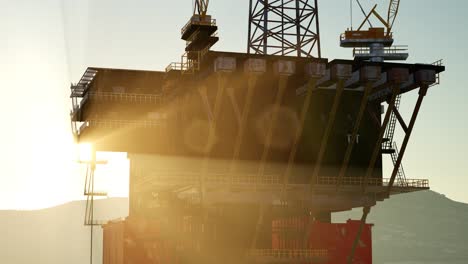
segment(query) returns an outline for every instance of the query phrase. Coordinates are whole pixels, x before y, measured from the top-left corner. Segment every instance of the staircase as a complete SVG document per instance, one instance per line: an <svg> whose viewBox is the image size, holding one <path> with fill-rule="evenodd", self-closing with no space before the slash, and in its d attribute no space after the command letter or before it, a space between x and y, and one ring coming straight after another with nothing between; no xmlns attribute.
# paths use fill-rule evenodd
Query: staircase
<svg viewBox="0 0 468 264"><path fill-rule="evenodd" d="M401 187L408 187L408 185L406 177L403 166L401 163L400 166L397 171L396 186ZM395 150L395 152L391 154L391 158L394 165L395 166L399 155L399 151L396 142L393 142L393 147Z"/></svg>
<svg viewBox="0 0 468 264"><path fill-rule="evenodd" d="M394 167L396 164L399 154L398 146L394 140L394 134L395 132L397 119L395 113L393 112L386 131L383 144L383 153L390 154ZM403 186L401 187L407 186L407 182L405 174L402 163L397 172L397 186ZM398 95L396 99L394 107L397 111L399 109L401 102L401 95Z"/></svg>
<svg viewBox="0 0 468 264"><path fill-rule="evenodd" d="M393 141L396 125L397 119L395 113L392 113L391 116L385 135L384 140L385 141L383 147L384 150L393 150L392 147ZM398 95L396 99L394 107L398 110L400 106L401 102L401 95Z"/></svg>
<svg viewBox="0 0 468 264"><path fill-rule="evenodd" d="M86 226L98 226L103 224L107 221L98 221L94 219L94 205L95 197L106 197L109 195L105 192L101 191L95 191L94 181L96 165L99 164L107 164L103 161L98 162L94 161L88 162L81 162L86 164L86 175L85 180L84 195L86 199L85 219L84 224Z"/></svg>

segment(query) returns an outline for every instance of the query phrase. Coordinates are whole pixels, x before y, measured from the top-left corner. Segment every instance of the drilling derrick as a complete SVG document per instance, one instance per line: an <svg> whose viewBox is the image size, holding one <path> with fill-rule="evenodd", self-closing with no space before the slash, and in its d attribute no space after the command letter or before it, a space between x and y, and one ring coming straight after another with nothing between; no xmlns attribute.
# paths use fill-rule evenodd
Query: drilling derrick
<svg viewBox="0 0 468 264"><path fill-rule="evenodd" d="M284 56L291 55L299 57L321 57L318 10L317 0L301 0L285 1L269 0L263 1L249 0L249 25L248 32L249 36L247 53L270 55L279 55Z"/></svg>
<svg viewBox="0 0 468 264"><path fill-rule="evenodd" d="M438 81L438 75L446 69L440 64L386 63L388 57L374 46L393 44L391 30L398 7L393 0L386 30L349 30L339 42L343 46L373 49L368 56L358 56L353 60L330 60L321 57L317 1L250 0L248 53L214 51L210 48L218 41L216 21L208 15L208 1L196 1L193 15L180 33L187 44L181 61L169 65L164 72L99 68L90 67L77 85L72 86L73 109L72 122L77 142L92 144L95 151L127 152L130 163L130 212L126 220L110 221L104 224L104 263L189 263L203 264L218 263L355 263L372 264L372 224L365 223L371 208L392 195L430 189L426 179L406 179L401 164L425 95ZM408 125L397 108L400 97L411 91L419 91L419 98ZM343 223L331 223L331 213L364 207L362 219ZM406 134L399 151L393 142L393 133L399 123ZM388 178L382 167L383 154L391 154L395 166ZM382 104L389 104L385 112Z"/></svg>

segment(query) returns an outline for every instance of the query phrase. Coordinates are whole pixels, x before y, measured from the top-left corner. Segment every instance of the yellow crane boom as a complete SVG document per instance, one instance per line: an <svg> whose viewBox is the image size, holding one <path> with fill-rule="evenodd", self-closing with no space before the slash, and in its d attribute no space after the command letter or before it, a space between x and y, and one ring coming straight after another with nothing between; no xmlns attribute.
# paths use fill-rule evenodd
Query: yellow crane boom
<svg viewBox="0 0 468 264"><path fill-rule="evenodd" d="M387 20L386 20L376 11L377 5L378 4L375 5L367 15L364 20L359 27L357 31L360 31L366 22L369 22L370 17L373 15L385 26L387 36L389 36L390 35L398 13L400 4L400 0L391 0L389 4L389 6L387 16ZM359 2L358 2L361 7L362 9L362 7Z"/></svg>

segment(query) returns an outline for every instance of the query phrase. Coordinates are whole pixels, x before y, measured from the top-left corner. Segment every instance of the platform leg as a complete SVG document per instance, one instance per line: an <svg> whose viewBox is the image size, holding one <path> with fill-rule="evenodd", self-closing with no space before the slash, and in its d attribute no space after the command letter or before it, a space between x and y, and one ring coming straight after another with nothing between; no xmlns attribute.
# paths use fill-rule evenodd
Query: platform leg
<svg viewBox="0 0 468 264"><path fill-rule="evenodd" d="M265 145L263 151L260 161L260 164L257 172L257 176L255 180L255 189L257 188L258 180L264 176L266 164L268 156L270 150L273 137L274 130L276 126L278 115L280 108L288 82L289 76L280 76L279 83L278 91L276 97L273 109L271 121L268 127L267 133L265 141Z"/></svg>
<svg viewBox="0 0 468 264"><path fill-rule="evenodd" d="M328 123L321 142L320 149L318 155L314 168L310 182L310 189L313 190L314 185L317 183L319 175L328 145L329 140L335 123L336 117L341 100L344 89L344 80L339 80L337 84L337 88L335 97L334 101L329 118Z"/></svg>
<svg viewBox="0 0 468 264"><path fill-rule="evenodd" d="M234 151L233 153L233 157L230 164L229 173L231 176L230 185L232 186L236 172L238 159L239 157L242 145L242 142L244 138L245 129L248 118L252 104L254 91L257 83L258 76L254 74L248 77L248 82L247 93L245 97L245 101L243 109L241 115L239 126L239 131L236 138L235 143Z"/></svg>
<svg viewBox="0 0 468 264"><path fill-rule="evenodd" d="M396 176L401 165L402 160L403 158L410 138L421 107L424 98L427 93L428 88L429 87L425 86L420 88L419 92L419 96L414 110L404 139L396 162L389 182L387 194L390 195L391 190L393 186Z"/></svg>
<svg viewBox="0 0 468 264"><path fill-rule="evenodd" d="M316 79L311 79L307 85L308 87L307 94L304 101L300 115L300 121L299 126L297 129L293 144L289 156L287 166L283 179L282 197L285 199L286 191L294 161L296 157L297 152L299 143L301 139L305 122L310 106L313 93L316 87Z"/></svg>
<svg viewBox="0 0 468 264"><path fill-rule="evenodd" d="M361 103L356 121L351 139L351 141L348 146L346 150L345 155L340 172L339 172L337 184L337 190L338 190L342 182L343 177L345 177L349 164L353 149L355 145L363 117L368 104L368 97L372 88L372 83L368 82L365 88L363 97Z"/></svg>
<svg viewBox="0 0 468 264"><path fill-rule="evenodd" d="M362 187L364 192L366 191L367 187L368 179L372 176L378 156L381 152L382 148L382 144L383 138L393 110L395 103L397 97L400 92L400 85L396 85L393 89L393 93L382 125L378 137L370 162L362 183Z"/></svg>
<svg viewBox="0 0 468 264"><path fill-rule="evenodd" d="M352 247L350 254L347 261L347 264L352 264L354 260L354 257L357 246L361 238L361 237L364 227L365 226L368 214L370 213L371 207L367 206L363 208L363 213L358 231L358 232L354 241Z"/></svg>

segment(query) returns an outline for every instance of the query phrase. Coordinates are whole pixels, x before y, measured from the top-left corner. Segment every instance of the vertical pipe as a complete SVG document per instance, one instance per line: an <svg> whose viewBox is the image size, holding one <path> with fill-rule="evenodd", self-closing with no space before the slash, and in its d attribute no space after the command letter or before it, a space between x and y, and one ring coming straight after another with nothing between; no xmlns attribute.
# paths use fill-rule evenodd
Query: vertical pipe
<svg viewBox="0 0 468 264"><path fill-rule="evenodd" d="M364 192L366 191L368 178L372 176L378 156L381 151L383 138L388 124L389 123L391 114L392 114L395 103L397 97L400 92L400 85L398 84L394 84L393 92L391 100L388 108L382 125L378 137L368 168L363 181L363 188Z"/></svg>
<svg viewBox="0 0 468 264"><path fill-rule="evenodd" d="M281 41L282 49L282 54L284 57L285 53L285 48L284 43L285 45L284 36L284 5L284 0L281 0L281 15L282 13L281 20L282 22L281 26L282 28L281 33L281 37L282 43Z"/></svg>
<svg viewBox="0 0 468 264"><path fill-rule="evenodd" d="M403 158L410 138L419 112L424 98L427 93L428 86L425 86L420 88L419 95L413 114L410 122L401 148L391 176L390 182L388 186L388 196L390 193L392 188Z"/></svg>
<svg viewBox="0 0 468 264"><path fill-rule="evenodd" d="M344 158L341 169L338 176L337 187L338 189L341 184L341 180L346 174L348 168L352 153L354 147L356 142L363 116L364 116L365 111L368 104L368 97L372 88L372 83L368 82L366 85L364 93L356 121L351 139L351 141L348 146L346 150Z"/></svg>
<svg viewBox="0 0 468 264"><path fill-rule="evenodd" d="M264 3L264 24L263 28L264 34L263 39L264 37L264 45L263 49L264 55L267 55L268 49L268 13L270 8L269 4L269 0L265 0Z"/></svg>
<svg viewBox="0 0 468 264"><path fill-rule="evenodd" d="M300 11L299 0L296 0L296 21L295 19L296 27L296 37L297 45L296 43L297 56L300 57L301 57L301 50L302 46L301 39L301 35L300 26L301 28ZM284 17L284 14L283 15Z"/></svg>
<svg viewBox="0 0 468 264"><path fill-rule="evenodd" d="M321 51L320 28L319 17L318 0L315 0L316 24L316 30L318 49L318 58L322 58Z"/></svg>
<svg viewBox="0 0 468 264"><path fill-rule="evenodd" d="M90 227L90 264L94 263L93 262L93 233L94 225L93 227L94 215L94 174L96 167L96 152L92 149L91 170L90 178L91 182L91 204L90 208L91 212Z"/></svg>
<svg viewBox="0 0 468 264"><path fill-rule="evenodd" d="M318 175L320 171L326 150L328 146L329 139L334 126L337 113L340 103L341 99L344 89L344 80L339 80L337 84L337 88L335 97L333 105L331 111L326 129L323 136L315 166L313 172L310 184L312 190L314 185L318 179Z"/></svg>
<svg viewBox="0 0 468 264"><path fill-rule="evenodd" d="M252 37L254 36L251 36L252 32L252 28L253 16L254 15L253 12L255 10L252 10L252 1L254 0L250 0L249 3L249 11L248 28L248 37L247 50L247 54L250 54L250 52L252 44Z"/></svg>

